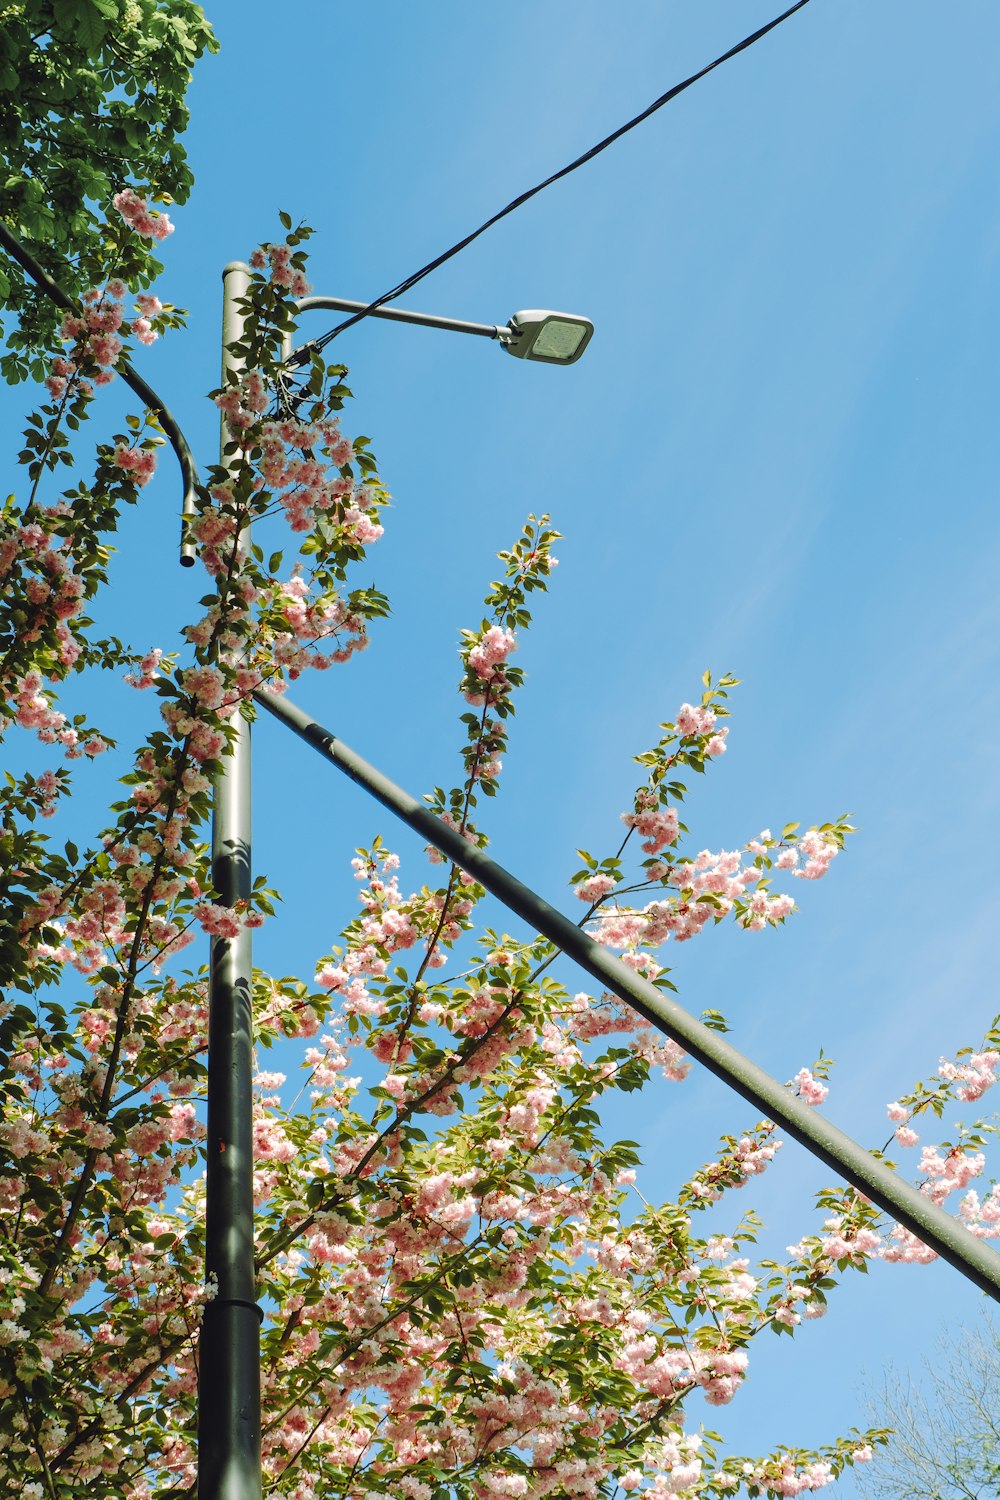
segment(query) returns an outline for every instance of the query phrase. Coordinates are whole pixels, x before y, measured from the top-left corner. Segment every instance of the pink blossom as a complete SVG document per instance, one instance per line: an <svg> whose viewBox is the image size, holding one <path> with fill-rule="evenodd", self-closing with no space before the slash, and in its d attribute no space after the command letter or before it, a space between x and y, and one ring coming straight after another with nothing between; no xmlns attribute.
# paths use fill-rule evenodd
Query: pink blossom
<svg viewBox="0 0 1000 1500"><path fill-rule="evenodd" d="M174 231L174 226L166 214L150 209L146 201L129 187L113 195L113 204L125 222L144 238L161 241Z"/></svg>
<svg viewBox="0 0 1000 1500"><path fill-rule="evenodd" d="M683 737L689 738L711 734L715 726L716 716L712 710L683 703L677 713L674 726Z"/></svg>
<svg viewBox="0 0 1000 1500"><path fill-rule="evenodd" d="M243 925L240 915L234 910L219 904L204 901L197 904L194 909L194 914L204 931L212 936L223 939L232 939L238 935Z"/></svg>
<svg viewBox="0 0 1000 1500"><path fill-rule="evenodd" d="M816 1106L822 1103L828 1097L829 1089L812 1075L811 1071L807 1068L802 1068L796 1075L794 1081L799 1096L807 1105Z"/></svg>
<svg viewBox="0 0 1000 1500"><path fill-rule="evenodd" d="M467 659L469 666L479 679L484 682L491 682L496 674L496 669L516 647L516 640L513 632L494 625L485 631L469 652Z"/></svg>
<svg viewBox="0 0 1000 1500"><path fill-rule="evenodd" d="M140 659L139 672L125 674L123 678L126 682L140 690L152 686L157 677L159 664L164 653L159 648L155 648Z"/></svg>
<svg viewBox="0 0 1000 1500"><path fill-rule="evenodd" d="M121 443L115 450L113 460L116 465L130 473L138 486L145 486L154 473L156 466L156 456L151 450L132 448Z"/></svg>
<svg viewBox="0 0 1000 1500"><path fill-rule="evenodd" d="M823 877L839 851L835 843L826 839L815 829L811 829L799 839L799 850L806 855L806 865L794 872L796 878L815 880Z"/></svg>
<svg viewBox="0 0 1000 1500"><path fill-rule="evenodd" d="M971 1055L965 1063L953 1064L942 1058L938 1072L945 1081L957 1083L956 1096L964 1102L975 1102L997 1082L996 1072L1000 1059L1000 1051L987 1051Z"/></svg>
<svg viewBox="0 0 1000 1500"><path fill-rule="evenodd" d="M597 903L606 895L615 888L616 882L614 878L606 874L596 874L575 885L575 894L577 898L589 904Z"/></svg>
<svg viewBox="0 0 1000 1500"><path fill-rule="evenodd" d="M648 802L643 802L640 796L635 812L622 814L622 820L628 827L636 829L643 837L642 847L645 852L655 854L665 846L676 842L679 832L679 818L676 809L672 807L661 808Z"/></svg>

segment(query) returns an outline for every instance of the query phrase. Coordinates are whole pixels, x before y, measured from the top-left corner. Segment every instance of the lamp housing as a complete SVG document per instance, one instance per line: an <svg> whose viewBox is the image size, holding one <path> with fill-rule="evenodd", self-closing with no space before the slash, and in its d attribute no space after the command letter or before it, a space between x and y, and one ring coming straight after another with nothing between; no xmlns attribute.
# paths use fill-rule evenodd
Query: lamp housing
<svg viewBox="0 0 1000 1500"><path fill-rule="evenodd" d="M583 354L594 332L594 323L581 315L561 313L550 310L525 310L514 313L507 326L509 331L500 341L508 353L519 358L563 365L575 363Z"/></svg>

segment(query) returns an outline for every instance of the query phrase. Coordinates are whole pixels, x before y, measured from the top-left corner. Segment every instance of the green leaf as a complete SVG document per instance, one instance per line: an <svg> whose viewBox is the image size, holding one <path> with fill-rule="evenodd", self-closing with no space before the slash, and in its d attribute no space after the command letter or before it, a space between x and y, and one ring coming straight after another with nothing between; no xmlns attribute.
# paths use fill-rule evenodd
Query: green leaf
<svg viewBox="0 0 1000 1500"><path fill-rule="evenodd" d="M63 14L61 18L70 22L80 43L92 59L98 57L107 29L107 19L117 19L117 6L112 5L110 16L107 8L109 0L64 0L61 7Z"/></svg>

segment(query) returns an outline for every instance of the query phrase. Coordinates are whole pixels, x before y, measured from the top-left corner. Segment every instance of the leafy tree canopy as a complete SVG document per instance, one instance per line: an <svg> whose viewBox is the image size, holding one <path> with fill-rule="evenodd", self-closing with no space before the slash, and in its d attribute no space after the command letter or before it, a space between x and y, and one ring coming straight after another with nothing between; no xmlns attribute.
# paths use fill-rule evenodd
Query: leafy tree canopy
<svg viewBox="0 0 1000 1500"><path fill-rule="evenodd" d="M0 216L50 273L73 296L114 273L133 286L147 286L161 269L148 243L134 235L124 265L118 238L114 244L116 263L111 265L105 225L111 197L128 186L155 203L185 202L193 180L180 139L189 119L184 98L196 59L219 48L202 8L190 0L24 0L0 7ZM16 266L0 265L0 300L7 304L6 352L0 366L9 382L39 375L41 355L62 315Z"/></svg>

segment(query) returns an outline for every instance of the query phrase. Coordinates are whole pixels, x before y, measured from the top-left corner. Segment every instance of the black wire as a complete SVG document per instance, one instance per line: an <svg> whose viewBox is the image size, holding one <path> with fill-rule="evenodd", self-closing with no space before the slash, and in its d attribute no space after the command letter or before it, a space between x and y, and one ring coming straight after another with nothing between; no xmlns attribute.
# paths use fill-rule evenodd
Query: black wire
<svg viewBox="0 0 1000 1500"><path fill-rule="evenodd" d="M297 364L311 351L321 349L344 331L363 319L375 310L402 295L437 268L459 253L490 228L543 190L591 160L680 94L723 64L754 44L806 5L810 0L797 0L797 3L694 74L674 86L654 101L644 110L569 164L518 196L471 233L416 272L348 318L326 334L297 350L293 358Z"/></svg>

